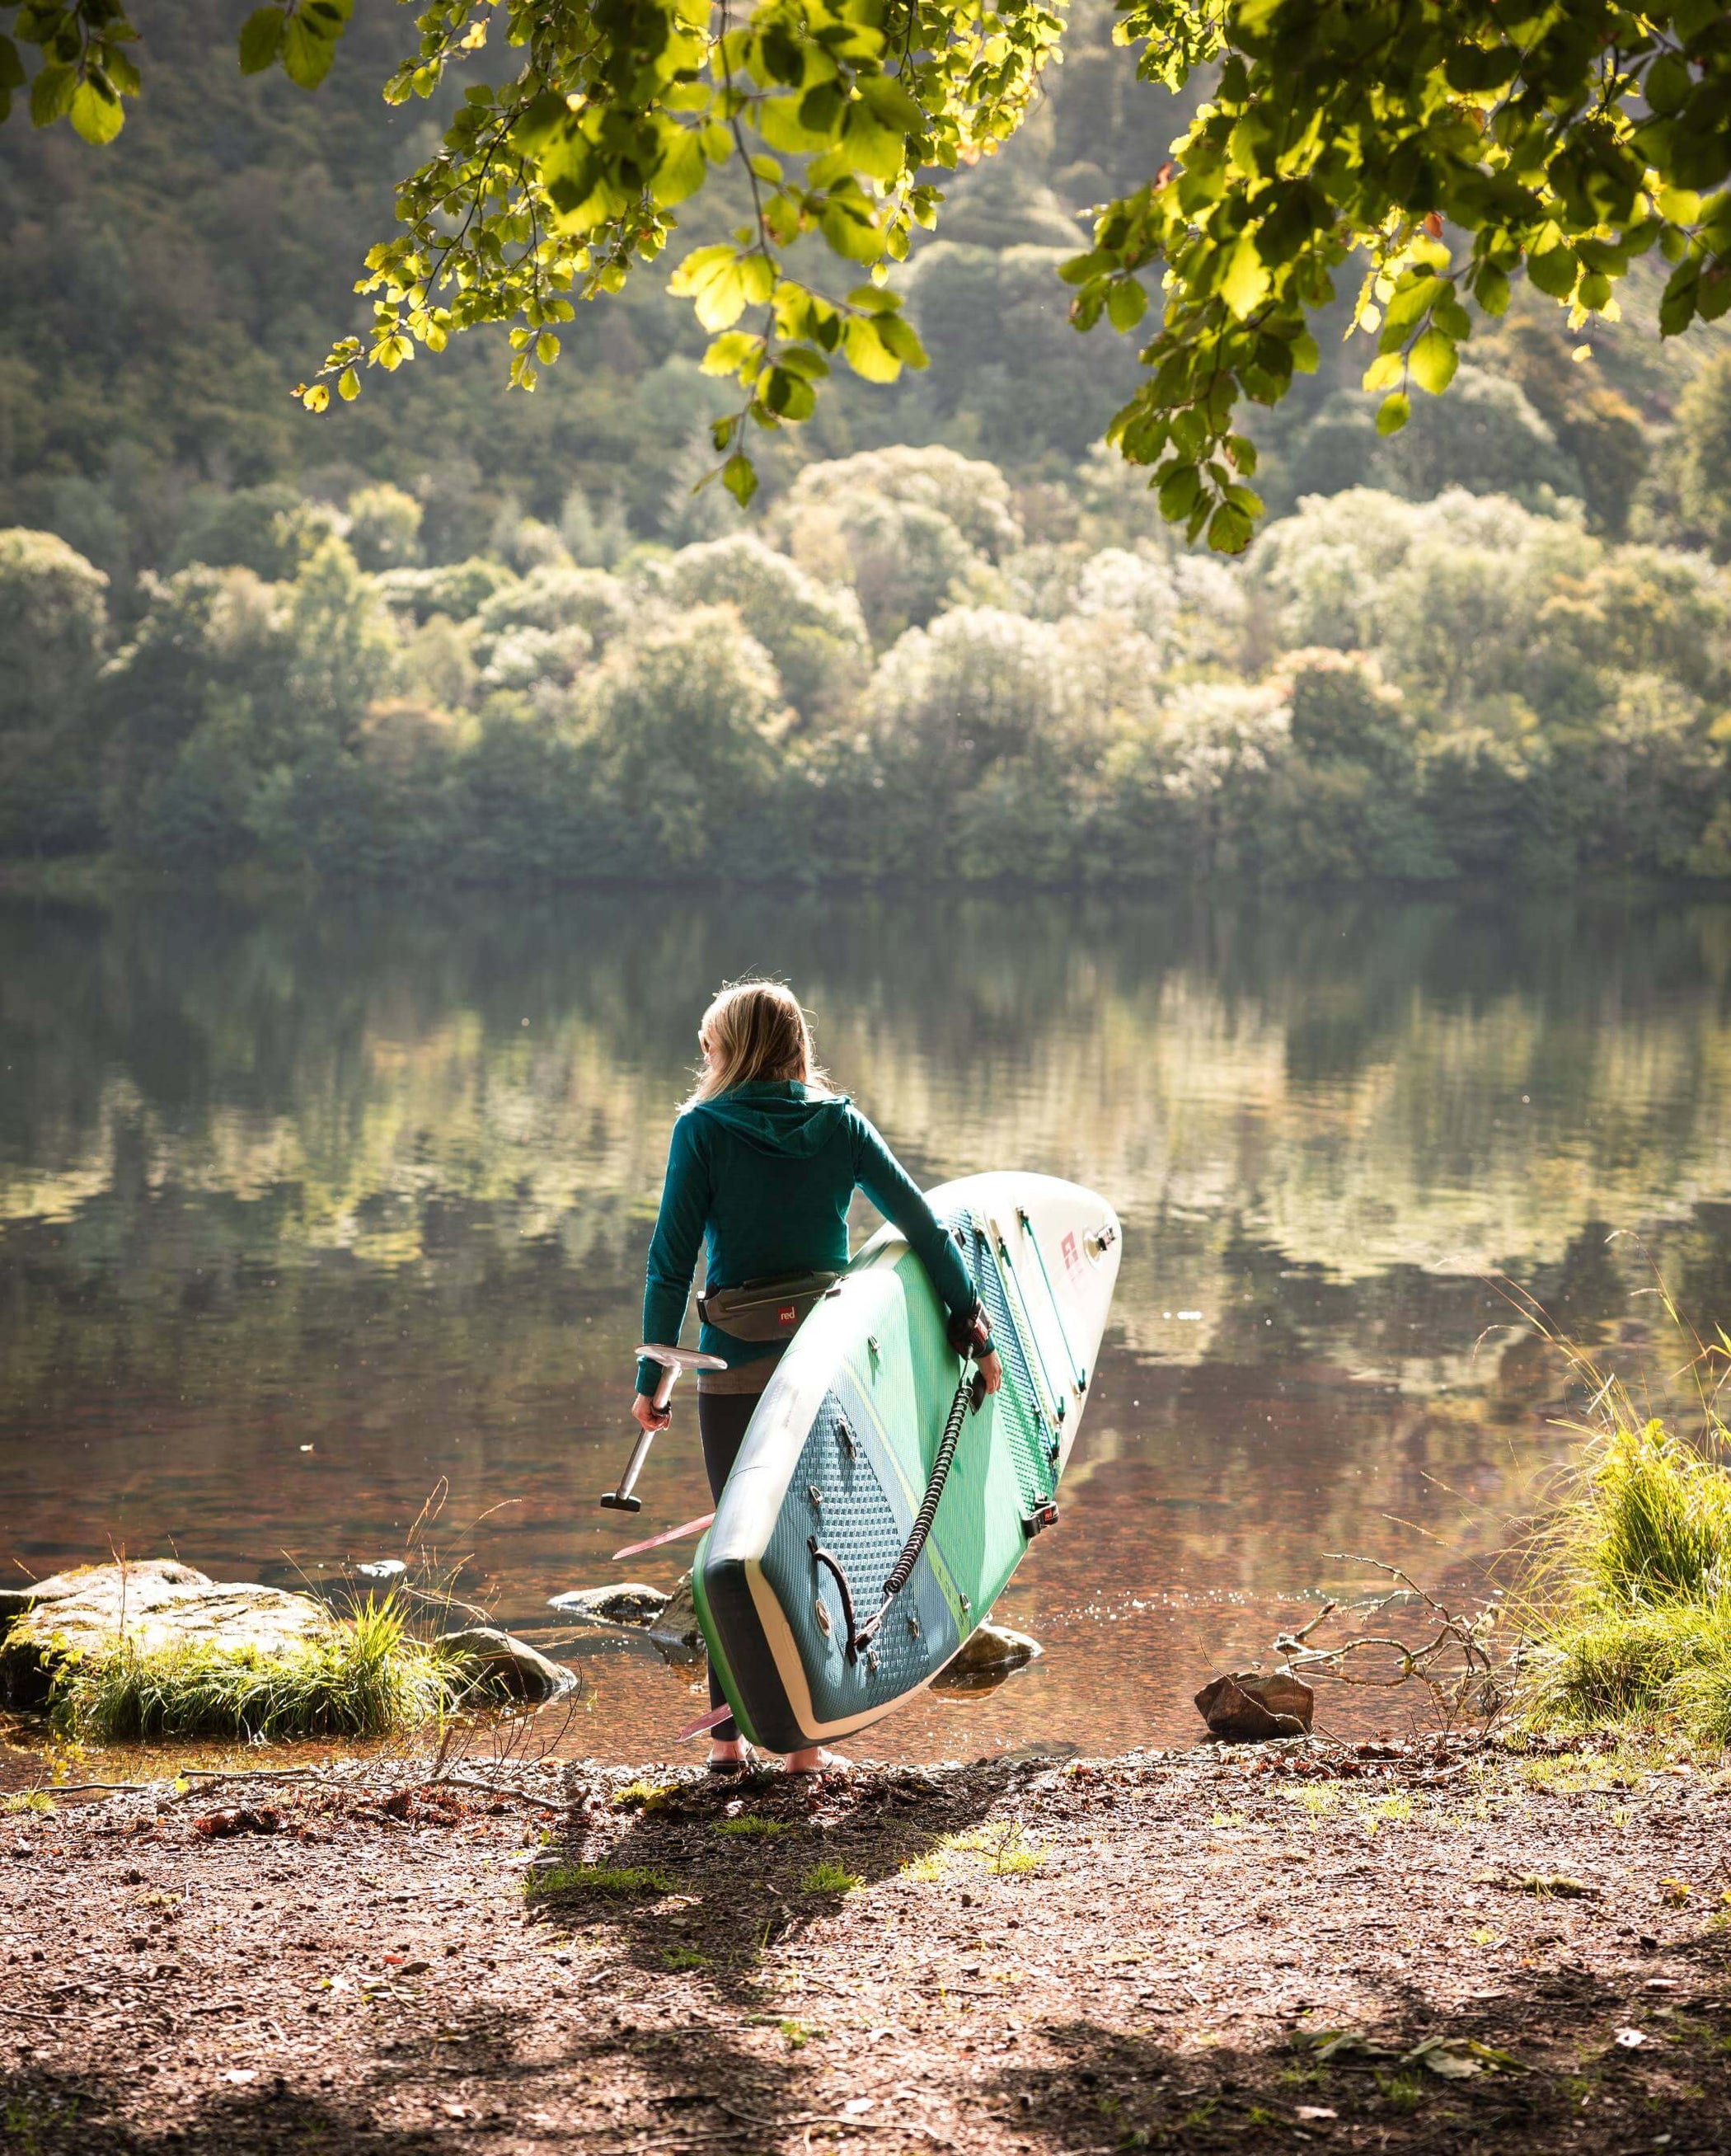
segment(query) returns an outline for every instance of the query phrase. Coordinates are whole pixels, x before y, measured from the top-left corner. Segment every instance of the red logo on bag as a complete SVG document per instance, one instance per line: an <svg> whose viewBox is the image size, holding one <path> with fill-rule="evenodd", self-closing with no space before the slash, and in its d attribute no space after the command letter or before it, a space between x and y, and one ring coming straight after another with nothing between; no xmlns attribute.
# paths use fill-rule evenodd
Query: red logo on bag
<svg viewBox="0 0 1731 2156"><path fill-rule="evenodd" d="M778 1311L778 1322L786 1327L791 1327L795 1324L796 1317L796 1310L795 1306L784 1306Z"/></svg>

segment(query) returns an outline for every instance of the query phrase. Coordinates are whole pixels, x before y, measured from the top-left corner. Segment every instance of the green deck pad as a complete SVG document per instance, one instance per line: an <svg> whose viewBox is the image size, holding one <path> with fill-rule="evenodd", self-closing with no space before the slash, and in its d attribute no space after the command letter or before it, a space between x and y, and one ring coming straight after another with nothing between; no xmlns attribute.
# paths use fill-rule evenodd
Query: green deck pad
<svg viewBox="0 0 1731 2156"><path fill-rule="evenodd" d="M875 1419L851 1372L842 1371L812 1423L761 1565L762 1575L785 1614L807 1675L817 1719L827 1724L894 1699L922 1684L955 1653L961 1640L955 1616L928 1559L924 1557L884 1619L873 1644L876 1668L867 1656L848 1660L840 1596L833 1579L814 1562L808 1544L813 1535L846 1571L853 1598L856 1622L862 1623L879 1607L883 1581L904 1548L915 1511L887 1457ZM820 1597L831 1622L827 1634L817 1618Z"/></svg>
<svg viewBox="0 0 1731 2156"><path fill-rule="evenodd" d="M1056 1435L1046 1408L1044 1390L1037 1379L1035 1358L1027 1336L1025 1309L1006 1287L1001 1265L986 1225L969 1214L945 1224L959 1235L965 1260L980 1294L1004 1371L1004 1384L991 1403L998 1409L1027 1511L1052 1497L1056 1487Z"/></svg>

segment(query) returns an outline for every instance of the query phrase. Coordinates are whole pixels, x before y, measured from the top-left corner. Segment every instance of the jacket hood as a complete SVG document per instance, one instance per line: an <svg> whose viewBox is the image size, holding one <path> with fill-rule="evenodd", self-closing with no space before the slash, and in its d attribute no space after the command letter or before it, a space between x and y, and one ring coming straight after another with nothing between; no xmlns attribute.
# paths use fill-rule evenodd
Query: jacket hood
<svg viewBox="0 0 1731 2156"><path fill-rule="evenodd" d="M761 1152L786 1158L810 1158L831 1141L844 1122L849 1104L847 1096L813 1094L799 1081L745 1083L701 1104L689 1112L713 1118Z"/></svg>

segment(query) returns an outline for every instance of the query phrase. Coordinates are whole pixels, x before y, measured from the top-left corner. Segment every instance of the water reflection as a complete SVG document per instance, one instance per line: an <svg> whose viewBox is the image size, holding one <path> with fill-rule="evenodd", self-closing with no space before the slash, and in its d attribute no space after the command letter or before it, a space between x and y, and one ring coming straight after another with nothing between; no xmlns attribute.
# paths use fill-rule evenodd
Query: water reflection
<svg viewBox="0 0 1731 2156"><path fill-rule="evenodd" d="M1051 1651L988 1700L918 1707L883 1732L883 1748L919 1753L1059 1736L1093 1745L1189 1732L1188 1692L1360 1551L1457 1577L1492 1551L1567 1442L1550 1427L1562 1381L1482 1275L1504 1267L1578 1334L1635 1358L1655 1317L1626 1229L1639 1231L1699 1321L1728 1312L1731 910L1715 903L1351 900L1237 907L1082 900L922 901L687 892L545 903L353 904L251 915L201 901L85 911L0 908L0 1558L38 1571L118 1544L269 1578L396 1552L432 1487L449 1484L438 1535L510 1621L546 1620L545 1595L603 1577L618 1527L593 1502L617 1469L643 1260L673 1107L688 1084L696 1014L718 979L760 967L787 973L818 1011L823 1055L924 1180L1013 1162L1089 1181L1112 1195L1127 1227L1119 1302L1059 1534L1042 1540L1002 1609ZM688 1679L627 1650L597 1653L585 1744L622 1755L657 1748L685 1714ZM689 1415L651 1467L644 1532L704 1508ZM668 1551L630 1568L665 1585L680 1561Z"/></svg>

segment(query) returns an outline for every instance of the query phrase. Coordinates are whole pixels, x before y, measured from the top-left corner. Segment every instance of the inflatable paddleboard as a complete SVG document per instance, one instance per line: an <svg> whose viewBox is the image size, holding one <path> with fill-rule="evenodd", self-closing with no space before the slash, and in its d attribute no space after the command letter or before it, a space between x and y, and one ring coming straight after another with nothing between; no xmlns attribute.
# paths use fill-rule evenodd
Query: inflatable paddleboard
<svg viewBox="0 0 1731 2156"><path fill-rule="evenodd" d="M928 1194L939 1219L955 1239L985 1306L1004 1368L1004 1386L976 1409L959 1394L967 1368L948 1344L945 1310L922 1264L895 1229L881 1229L796 1333L754 1413L737 1461L694 1560L693 1589L713 1669L746 1738L781 1753L855 1735L932 1681L985 1618L1036 1535L1056 1521L1058 1491L1085 1404L1119 1265L1121 1235L1112 1206L1084 1188L1039 1174L1007 1172L959 1178ZM951 1465L926 1537L899 1590L885 1595L910 1544L948 1425L960 1419Z"/></svg>

